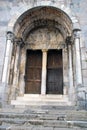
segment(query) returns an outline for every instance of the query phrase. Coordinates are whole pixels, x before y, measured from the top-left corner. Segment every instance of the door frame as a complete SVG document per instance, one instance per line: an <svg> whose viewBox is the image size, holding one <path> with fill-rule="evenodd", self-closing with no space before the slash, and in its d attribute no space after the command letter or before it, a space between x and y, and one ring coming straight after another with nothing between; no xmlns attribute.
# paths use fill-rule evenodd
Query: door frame
<svg viewBox="0 0 87 130"><path fill-rule="evenodd" d="M63 65L63 95L68 95L68 83L69 81L68 81L68 75L67 74L68 73L68 67L67 67L67 70L65 70L65 66L66 66L65 59L68 64L67 53L66 52L65 49L62 49L62 62L63 64L62 65ZM40 93L41 95L46 95L46 86L44 86L44 88L42 88L42 79L41 79L41 89L43 89L44 92L42 92L42 90L41 90L41 93ZM43 53L44 51L42 50L42 59L43 59ZM49 50L46 50L46 54ZM26 70L26 65L25 65L25 70ZM46 71L47 71L47 67L46 67ZM31 50L31 49L28 49L28 50ZM25 78L27 77L25 76ZM53 49L56 50L56 49ZM42 60L43 63L43 60ZM67 79L67 82L66 79ZM26 51L27 52L27 50ZM42 64L44 64L42 63ZM43 71L43 69L42 70ZM66 72L67 71L67 73ZM42 77L42 75L41 76ZM24 92L25 93L25 91ZM27 58L26 58L27 59ZM43 66L43 65L42 65ZM46 65L47 66L47 65ZM24 88L25 88L25 87Z"/></svg>

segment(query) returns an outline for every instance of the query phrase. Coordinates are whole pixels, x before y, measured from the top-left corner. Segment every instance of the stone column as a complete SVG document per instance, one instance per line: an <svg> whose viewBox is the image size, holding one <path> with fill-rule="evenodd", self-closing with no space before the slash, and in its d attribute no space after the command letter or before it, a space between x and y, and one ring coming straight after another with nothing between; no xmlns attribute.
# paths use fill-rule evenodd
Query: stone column
<svg viewBox="0 0 87 130"><path fill-rule="evenodd" d="M14 66L14 70L13 71L14 75L13 80L13 84L11 90L11 95L12 95L11 99L15 99L16 97L17 94L18 96L18 86L19 72L19 62L20 58L19 60L20 52L20 44L19 46L16 42L17 46L16 44L16 52Z"/></svg>
<svg viewBox="0 0 87 130"><path fill-rule="evenodd" d="M20 82L19 80L20 93L20 94L18 95L23 96L25 92L25 80L24 76L25 78L25 74L26 60L26 50L23 46L23 48L21 48L21 55L20 59L21 57L20 66L20 71L19 69L20 73L19 71L20 75Z"/></svg>
<svg viewBox="0 0 87 130"><path fill-rule="evenodd" d="M72 61L72 46L70 45L68 45L68 50L69 56L68 54L69 60L69 99L72 100L73 100L74 91L73 80L73 74Z"/></svg>
<svg viewBox="0 0 87 130"><path fill-rule="evenodd" d="M68 64L67 66L68 60L68 52L66 48L64 48L63 47L62 52L63 66L63 93L64 95L68 95Z"/></svg>
<svg viewBox="0 0 87 130"><path fill-rule="evenodd" d="M42 80L41 85L41 94L44 95L46 94L46 80L47 68L46 69L47 65L47 50L42 50L43 55L42 60L42 78L41 82Z"/></svg>
<svg viewBox="0 0 87 130"><path fill-rule="evenodd" d="M13 70L13 80L11 88L10 96L10 100L15 99L16 99L16 98L20 93L20 85L21 81L19 81L19 72L20 66L21 62L20 64L21 60L20 61L21 57L21 53L20 55L21 51L22 48L21 47L23 43L22 39L18 38L15 38L14 41L14 54L15 52L13 60L14 65ZM21 70L20 72L22 73Z"/></svg>
<svg viewBox="0 0 87 130"><path fill-rule="evenodd" d="M75 46L76 60L76 84L77 86L82 84L82 77L81 66L81 62L80 49L80 35L78 30L74 30L74 34L75 38L74 42Z"/></svg>
<svg viewBox="0 0 87 130"><path fill-rule="evenodd" d="M18 80L19 70L19 62L20 58L19 60L20 54L20 44L19 43L15 43L17 44L16 47L16 53L14 67L14 74L13 85L17 85L18 84Z"/></svg>
<svg viewBox="0 0 87 130"><path fill-rule="evenodd" d="M2 78L2 82L4 83L8 83L7 79L8 79L9 74L8 70L9 72L9 65L11 60L11 56L13 43L12 44L13 37L13 33L11 32L7 32L7 41L6 50L4 64Z"/></svg>

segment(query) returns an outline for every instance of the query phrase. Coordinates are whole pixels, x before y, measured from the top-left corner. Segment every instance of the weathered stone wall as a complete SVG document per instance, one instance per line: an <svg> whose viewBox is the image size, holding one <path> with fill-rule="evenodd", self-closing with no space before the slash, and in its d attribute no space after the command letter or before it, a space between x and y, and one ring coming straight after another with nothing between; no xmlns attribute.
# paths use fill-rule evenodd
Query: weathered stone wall
<svg viewBox="0 0 87 130"><path fill-rule="evenodd" d="M1 83L2 74L3 68L4 60L6 45L6 32L8 29L8 25L10 20L13 20L10 23L10 27L12 22L13 24L14 22L13 16L15 19L16 15L15 14L19 15L22 14L23 11L33 7L45 5L54 6L59 8L63 10L65 10L70 13L70 9L73 17L75 16L79 22L81 30L81 37L80 41L81 51L81 58L82 70L83 80L83 84L86 88L87 84L87 61L86 63L87 57L87 42L86 44L87 38L87 6L86 8L87 1L85 0L0 0L0 94L1 96L4 92L4 84Z"/></svg>
<svg viewBox="0 0 87 130"><path fill-rule="evenodd" d="M87 68L87 15L86 17L87 13L87 10L86 5L87 1L85 0L71 0L71 4L70 5L71 9L75 14L78 20L79 20L81 31L81 37L80 41L81 51L81 58L82 70L83 80L83 84L86 88L87 86L87 72L86 74Z"/></svg>

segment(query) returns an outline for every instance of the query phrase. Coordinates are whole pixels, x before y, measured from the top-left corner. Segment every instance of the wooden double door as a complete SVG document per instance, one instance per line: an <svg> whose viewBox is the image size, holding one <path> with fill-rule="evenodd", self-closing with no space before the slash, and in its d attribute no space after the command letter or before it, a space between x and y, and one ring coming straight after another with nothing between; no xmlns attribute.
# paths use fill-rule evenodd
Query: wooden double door
<svg viewBox="0 0 87 130"><path fill-rule="evenodd" d="M46 80L47 78L46 83L46 94L63 94L63 75L62 58L62 50L49 50L47 54L47 73ZM32 94L41 94L41 80L44 80L41 78L42 74L42 52L40 50L36 51L28 50L27 53L26 71L25 82L25 93Z"/></svg>

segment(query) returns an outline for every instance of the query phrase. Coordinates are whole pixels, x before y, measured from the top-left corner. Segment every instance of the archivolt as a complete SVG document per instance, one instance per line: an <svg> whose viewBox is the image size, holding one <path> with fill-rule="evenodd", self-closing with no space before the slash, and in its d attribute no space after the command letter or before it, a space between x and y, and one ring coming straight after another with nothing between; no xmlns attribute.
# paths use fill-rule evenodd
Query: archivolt
<svg viewBox="0 0 87 130"><path fill-rule="evenodd" d="M31 30L41 27L50 27L57 28L60 32L65 40L66 38L66 37L71 35L72 31L72 22L71 20L66 13L65 13L61 10L57 8L46 6L44 7L36 7L29 10L24 13L19 17L14 26L14 33L16 37L20 38L21 37L25 42L26 40L26 39L28 36Z"/></svg>

